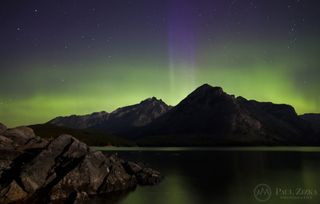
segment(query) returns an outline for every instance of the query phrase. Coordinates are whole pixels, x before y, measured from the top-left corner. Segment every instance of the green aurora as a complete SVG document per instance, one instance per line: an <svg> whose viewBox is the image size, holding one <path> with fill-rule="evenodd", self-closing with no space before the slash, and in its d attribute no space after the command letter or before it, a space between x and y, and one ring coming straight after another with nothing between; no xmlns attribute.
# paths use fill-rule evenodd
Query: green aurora
<svg viewBox="0 0 320 204"><path fill-rule="evenodd" d="M140 60L127 58L121 59L114 59L112 63L97 59L85 64L62 64L56 66L64 66L64 69L54 70L41 68L49 65L39 62L30 62L21 74L14 77L5 77L2 81L3 85L19 82L18 89L27 90L19 95L12 93L1 92L1 98L8 97L2 101L0 110L1 120L11 126L27 124L43 123L59 115L84 114L102 110L111 111L119 107L136 103L146 98L153 96L160 98L169 104L175 105L198 86L204 83L223 87L226 92L251 99L262 101L271 101L275 103L284 103L293 105L299 114L310 112L319 112L319 95L305 91L310 86L316 86L317 84L300 83L305 88L298 88L291 67L299 67L304 65L305 61L316 62L316 56L307 58L297 53L283 55L279 53L270 51L273 55L267 55L258 48L239 45L238 47L222 48L201 50L198 55L197 68L191 71L194 80L190 80L190 70L182 68L189 65L178 64L181 68L176 69L174 73L170 72L167 64L159 62L155 59Z"/></svg>
<svg viewBox="0 0 320 204"><path fill-rule="evenodd" d="M316 1L295 2L293 6L281 1L261 1L254 6L247 2L225 1L192 1L188 2L178 1L153 2L143 1L125 6L117 1L112 1L111 5L95 1L90 2L78 1L75 5L68 1L59 3L41 1L36 4L26 3L19 5L4 5L1 37L0 60L1 73L0 88L0 121L11 127L21 125L43 123L57 116L75 114L86 114L103 110L110 112L119 107L134 104L153 96L160 98L168 104L175 105L197 87L205 83L215 86L221 86L227 93L255 100L289 104L295 107L298 114L313 112L320 112L319 77L320 29L318 21L319 9Z"/></svg>

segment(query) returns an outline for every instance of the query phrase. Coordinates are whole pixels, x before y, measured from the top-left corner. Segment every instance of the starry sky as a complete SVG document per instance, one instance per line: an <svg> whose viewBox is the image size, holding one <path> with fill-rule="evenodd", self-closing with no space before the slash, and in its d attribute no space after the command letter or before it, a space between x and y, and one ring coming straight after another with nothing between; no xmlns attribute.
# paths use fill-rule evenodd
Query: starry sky
<svg viewBox="0 0 320 204"><path fill-rule="evenodd" d="M222 87L226 92L252 99L293 105L299 114L310 112L320 112L320 74L320 1L315 0L136 0L2 0L0 10L0 121L10 126L40 123L45 122L58 115L83 114L104 110L109 112L118 107L136 103L148 97L155 96L172 105L176 104L195 88L204 83Z"/></svg>

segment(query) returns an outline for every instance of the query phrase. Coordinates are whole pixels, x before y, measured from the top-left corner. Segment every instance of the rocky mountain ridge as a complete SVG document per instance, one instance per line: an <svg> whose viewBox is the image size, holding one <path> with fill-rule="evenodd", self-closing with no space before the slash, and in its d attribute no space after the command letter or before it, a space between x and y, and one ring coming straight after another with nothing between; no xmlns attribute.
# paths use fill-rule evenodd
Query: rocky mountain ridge
<svg viewBox="0 0 320 204"><path fill-rule="evenodd" d="M145 126L168 111L171 107L166 104L160 99L153 97L142 101L140 103L124 107L119 108L114 111L110 113L103 111L90 114L86 115L74 115L63 117L58 117L51 120L48 123L53 125L72 128L77 129L94 129L104 131L111 133L118 132L124 129L129 129L135 127Z"/></svg>
<svg viewBox="0 0 320 204"><path fill-rule="evenodd" d="M142 145L147 145L149 142L153 144L166 142L166 145L224 145L309 145L319 143L319 138L313 137L314 132L310 125L299 117L292 106L284 104L275 104L268 102L260 102L252 100L248 100L242 97L237 97L225 93L221 87L213 87L207 84L204 84L191 93L176 106L159 118L140 130L136 137L140 140ZM170 143L169 136L174 142Z"/></svg>
<svg viewBox="0 0 320 204"><path fill-rule="evenodd" d="M204 84L196 89L178 104L173 107L168 106L162 101L155 98L151 98L134 105L120 108L106 116L107 120L102 120L98 123L89 127L90 130L98 131L111 134L123 139L130 140L140 146L194 146L247 145L320 145L318 122L315 119L317 114L311 115L299 116L291 105L283 104L274 104L270 102L260 102L253 100L248 100L240 96L236 97L227 93L220 87L213 87L207 84Z"/></svg>

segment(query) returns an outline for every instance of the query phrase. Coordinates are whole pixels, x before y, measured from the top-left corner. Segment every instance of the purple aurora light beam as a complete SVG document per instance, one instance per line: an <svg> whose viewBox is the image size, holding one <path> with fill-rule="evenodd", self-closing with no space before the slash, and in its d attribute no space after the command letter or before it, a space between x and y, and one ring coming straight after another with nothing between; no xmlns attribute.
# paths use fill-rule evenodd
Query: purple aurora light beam
<svg viewBox="0 0 320 204"><path fill-rule="evenodd" d="M194 77L195 61L195 48L196 44L194 30L195 26L194 11L193 12L194 7L186 1L182 0L174 0L169 2L168 35L168 49L169 57L170 79L171 87L176 87L175 83L180 80L185 80L189 81L190 85L194 85L195 81ZM178 74L180 79L175 78Z"/></svg>

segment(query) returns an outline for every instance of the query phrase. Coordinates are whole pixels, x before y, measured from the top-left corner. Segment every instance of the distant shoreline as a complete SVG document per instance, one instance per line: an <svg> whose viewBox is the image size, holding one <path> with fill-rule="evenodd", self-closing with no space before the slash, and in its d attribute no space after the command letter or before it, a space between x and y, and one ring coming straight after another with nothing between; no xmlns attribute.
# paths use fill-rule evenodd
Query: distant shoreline
<svg viewBox="0 0 320 204"><path fill-rule="evenodd" d="M190 151L231 151L256 152L266 151L271 152L320 152L320 147L318 146L254 146L256 147L251 146L239 147L232 146L228 147L123 147L93 146L91 147L93 150L102 151L156 151Z"/></svg>

